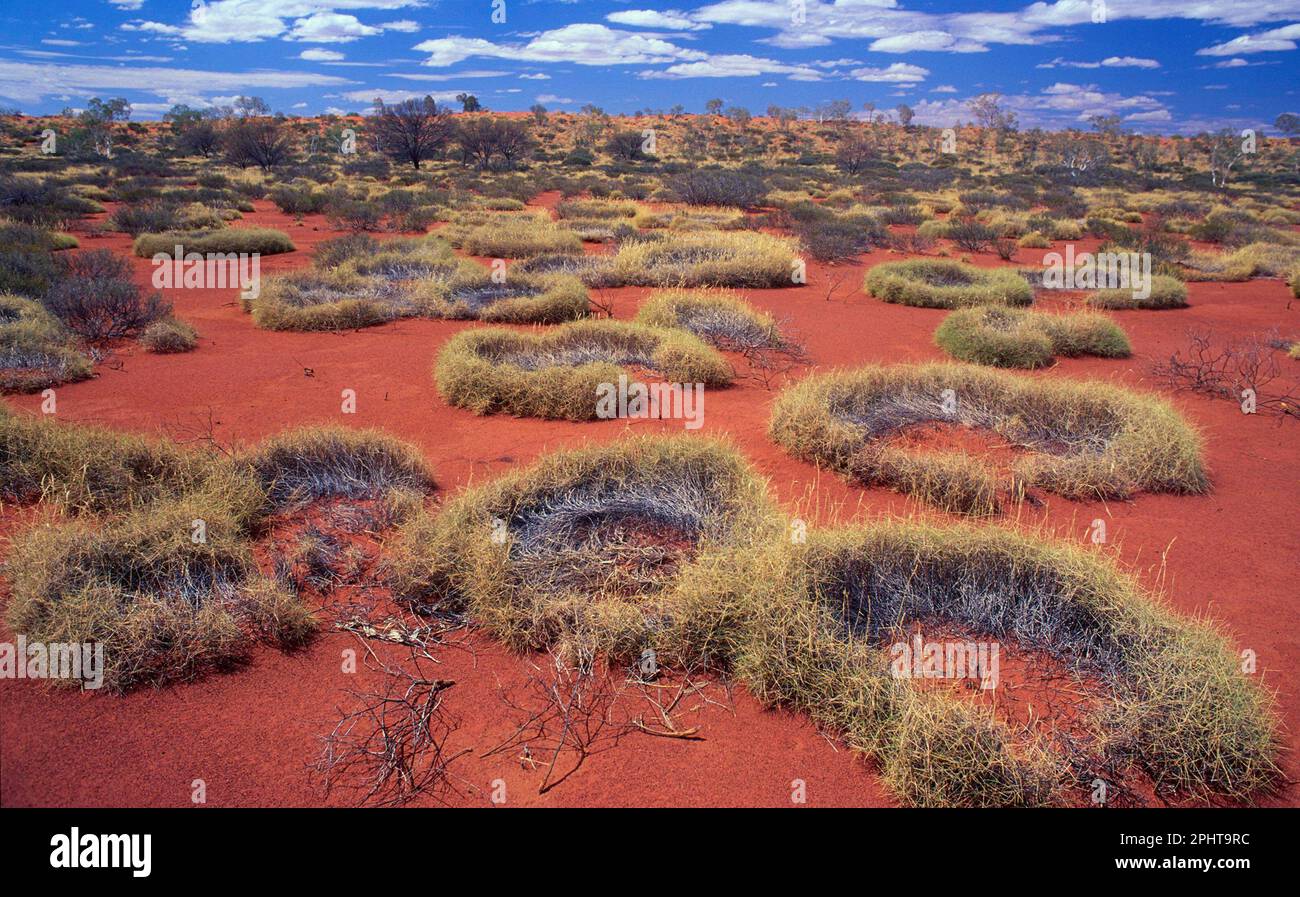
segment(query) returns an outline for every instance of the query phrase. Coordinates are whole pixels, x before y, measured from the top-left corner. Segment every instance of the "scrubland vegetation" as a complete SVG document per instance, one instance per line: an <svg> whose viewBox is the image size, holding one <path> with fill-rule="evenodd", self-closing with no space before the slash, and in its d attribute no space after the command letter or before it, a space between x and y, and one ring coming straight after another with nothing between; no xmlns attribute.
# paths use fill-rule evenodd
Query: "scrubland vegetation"
<svg viewBox="0 0 1300 897"><path fill-rule="evenodd" d="M817 113L609 116L597 109L509 116L415 99L356 115L291 120L246 97L227 115L178 107L153 126L5 116L0 129L21 150L0 155L0 390L34 392L86 380L117 353L208 353L211 318L189 323L139 275L159 252L292 254L239 299L241 325L266 331L341 332L419 317L466 324L430 324L428 401L488 414L592 422L598 387L631 375L720 390L744 379L742 359L776 395L766 435L799 461L837 471L857 487L894 489L939 512L1005 521L880 522L812 530L781 512L741 445L701 435L600 440L478 478L439 504L423 452L379 431L313 426L224 451L0 410L0 501L44 506L7 549L8 626L40 640L103 642L112 691L184 681L243 665L259 642L290 651L311 642L329 622L269 532L330 503L383 502L364 524L384 541L383 561L366 574L417 623L414 630L348 630L427 652L442 646L420 634L471 625L519 652L547 652L589 682L598 657L616 671L651 660L670 673L741 683L766 704L794 709L869 758L900 801L925 806L1076 804L1095 775L1144 777L1158 794L1250 801L1279 784L1280 727L1269 692L1242 674L1232 641L1212 624L1176 614L1101 551L1066 545L1011 518L1054 497L1082 503L1139 500L1142 493L1205 494L1213 488L1196 415L1160 394L1107 381L987 368L1048 369L1057 357L1130 358L1146 311L1174 324L1216 284L1280 278L1300 298L1300 186L1293 143L1271 139L1240 168L1223 167L1224 134L1163 141L1094 121L1094 132L1022 133L1005 117L958 129L952 152L938 129L830 108ZM987 707L889 674L887 648L919 620L1049 659L1096 699L1075 733L1012 724ZM819 296L863 315L934 316L934 344L962 363L887 364L818 372L779 303L808 309L810 270ZM1297 417L1291 396L1254 389L1297 356L1297 334L1277 332L1243 364L1239 347L1157 368L1163 388L1237 400L1248 384L1266 410ZM1150 292L1097 284L1050 293L1044 257L1087 239L1097 252L1149 256ZM45 124L70 133L54 156L34 149ZM543 426L568 434L559 423L472 421L474 426ZM339 151L345 128L359 135L359 154ZM129 251L95 248L103 235L130 242ZM139 358L140 364L181 366L192 358ZM643 149L643 129L655 128L657 152Z"/></svg>

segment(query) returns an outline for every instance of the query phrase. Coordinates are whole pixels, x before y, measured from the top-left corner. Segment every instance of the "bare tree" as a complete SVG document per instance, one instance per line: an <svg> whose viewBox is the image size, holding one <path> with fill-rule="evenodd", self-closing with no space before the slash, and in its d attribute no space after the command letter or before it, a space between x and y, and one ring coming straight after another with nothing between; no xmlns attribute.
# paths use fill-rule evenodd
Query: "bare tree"
<svg viewBox="0 0 1300 897"><path fill-rule="evenodd" d="M1100 140L1074 131L1068 131L1055 136L1053 140L1055 150L1065 168L1069 171L1072 177L1076 177L1080 174L1101 167L1108 159L1108 152Z"/></svg>
<svg viewBox="0 0 1300 897"><path fill-rule="evenodd" d="M1248 155L1247 140L1230 129L1225 128L1213 134L1202 134L1197 139L1202 150L1207 156L1213 185L1220 188L1226 187L1233 168Z"/></svg>
<svg viewBox="0 0 1300 897"><path fill-rule="evenodd" d="M432 97L426 95L422 100L410 99L391 105L385 105L381 98L376 98L373 121L377 142L384 152L396 161L408 163L418 171L422 162L436 157L446 146L453 132L452 118L446 107L439 107Z"/></svg>
<svg viewBox="0 0 1300 897"><path fill-rule="evenodd" d="M242 168L255 164L265 172L290 160L293 154L293 142L281 117L247 117L233 120L227 124L224 136L227 159Z"/></svg>
<svg viewBox="0 0 1300 897"><path fill-rule="evenodd" d="M484 116L460 122L456 135L456 141L460 148L463 161L482 169L497 167L510 167L524 155L533 144L525 126L520 122Z"/></svg>

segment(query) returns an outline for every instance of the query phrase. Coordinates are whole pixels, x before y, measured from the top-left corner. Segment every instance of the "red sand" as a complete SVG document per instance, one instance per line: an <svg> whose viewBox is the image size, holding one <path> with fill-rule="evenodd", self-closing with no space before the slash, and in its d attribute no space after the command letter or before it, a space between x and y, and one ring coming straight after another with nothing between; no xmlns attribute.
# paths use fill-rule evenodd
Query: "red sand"
<svg viewBox="0 0 1300 897"><path fill-rule="evenodd" d="M414 320L339 335L272 333L255 329L228 289L172 292L177 314L196 326L202 338L195 353L160 356L125 347L90 380L58 389L59 419L192 438L209 425L221 442L256 440L295 425L330 422L379 427L420 446L435 467L442 496L561 447L615 439L628 430L680 432L680 422L574 423L477 416L443 403L430 378L435 352L450 335L475 323ZM59 690L28 681L0 682L0 805L187 805L194 779L203 779L213 805L302 805L347 802L346 793L326 797L307 769L358 677L340 672L341 651L359 646L351 634L326 634L300 654L259 648L248 668L181 686L117 696ZM1300 730L1300 688L1279 673L1300 661L1294 577L1300 546L1300 450L1295 423L1242 414L1233 403L1182 394L1170 397L1205 433L1214 492L1201 497L1143 496L1130 503L1075 503L1048 496L1045 508L1021 511L1021 525L1044 527L1064 538L1086 540L1092 520L1104 518L1119 558L1151 586L1164 585L1175 608L1221 621L1240 647L1255 650L1263 680L1276 690L1288 731ZM504 780L510 805L791 805L792 780L804 780L811 805L891 805L894 801L865 762L796 715L763 709L740 687L730 711L710 706L677 721L701 729L699 742L636 735L595 756L559 787L539 797L540 774L506 755L481 760L479 754L505 739L519 722L498 694L525 682L527 662L477 635L473 651L447 650L439 673L457 681L445 705L462 720L456 746L476 748L454 768L466 786L453 803L485 805L494 780ZM883 304L860 290L866 266L900 257L877 250L855 265L810 265L807 286L747 293L750 301L797 328L819 368L942 358L930 339L944 312ZM1288 289L1278 280L1236 284L1190 283L1190 309L1114 313L1135 346L1131 360L1065 359L1036 377L1092 377L1150 389L1147 364L1176 350L1190 326L1209 326L1222 337L1236 337L1278 326L1285 337L1300 334ZM746 382L707 394L704 434L729 434L767 477L781 503L811 520L867 520L886 514L930 513L902 495L854 487L791 458L765 437L773 392ZM306 265L314 244L335 235L314 215L303 225L260 202L243 224L281 228L294 238L299 252L262 259L267 273ZM630 318L648 289L603 290L615 302L617 318ZM128 237L82 235L82 246L130 253ZM357 414L340 415L342 389L357 390ZM0 515L0 533L12 533L29 512ZM11 406L37 412L40 396L9 397ZM1283 758L1289 780L1300 777L1300 766L1290 753ZM1270 802L1295 805L1297 793L1290 787ZM1037 263L1037 253L1022 250L1013 265ZM148 280L149 261L135 260L142 284ZM1286 368L1294 383L1300 364ZM990 254L975 263L1000 264Z"/></svg>

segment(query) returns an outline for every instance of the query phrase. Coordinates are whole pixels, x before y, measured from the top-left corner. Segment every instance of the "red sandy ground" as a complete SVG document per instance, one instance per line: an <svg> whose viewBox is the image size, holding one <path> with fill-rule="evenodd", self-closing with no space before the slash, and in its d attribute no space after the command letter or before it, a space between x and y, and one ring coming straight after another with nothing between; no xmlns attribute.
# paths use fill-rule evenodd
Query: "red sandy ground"
<svg viewBox="0 0 1300 897"><path fill-rule="evenodd" d="M475 323L414 320L338 335L275 333L255 329L230 290L172 291L177 314L197 327L202 339L195 353L160 356L125 346L88 381L58 389L58 418L183 438L211 425L222 442L251 442L297 425L327 422L379 427L420 446L434 466L443 497L559 448L616 439L626 432L681 432L681 422L561 422L477 416L444 403L430 378L436 351L451 335ZM0 805L189 805L193 780L202 779L212 805L306 805L348 802L347 793L326 794L307 769L359 677L341 672L341 653L359 645L350 634L328 633L299 654L259 648L247 668L191 684L118 696L59 690L25 680L0 682ZM1300 689L1286 673L1300 660L1294 575L1300 551L1300 453L1296 423L1242 414L1234 403L1172 393L1169 397L1204 433L1215 491L1203 497L1143 496L1130 503L1075 503L1049 496L1045 507L1021 511L1019 525L1045 529L1065 539L1086 541L1092 520L1104 518L1118 558L1150 586L1163 586L1177 610L1221 621L1239 646L1256 651L1261 676L1277 693L1290 745L1300 717ZM792 713L763 709L740 687L729 710L710 706L678 719L679 725L698 726L703 742L634 735L590 760L561 786L539 796L540 771L525 769L513 754L479 757L510 734L519 720L500 699L500 689L523 685L527 661L476 635L473 652L447 650L438 674L457 681L446 706L462 720L453 748L475 748L454 767L463 786L451 803L487 806L493 780L504 779L509 805L791 805L792 780L804 780L809 805L892 805L894 801L869 764ZM860 290L866 267L899 257L879 250L848 266L810 265L807 286L747 293L750 301L798 329L818 368L941 359L930 337L945 313L881 303ZM1136 355L1125 360L1069 359L1033 376L1095 378L1153 390L1148 362L1171 355L1194 325L1234 338L1278 326L1292 340L1300 334L1299 314L1280 280L1191 285L1188 310L1114 312L1132 340ZM899 494L853 487L785 454L764 435L774 391L748 382L708 393L703 433L731 436L763 474L787 509L819 523L930 513ZM307 265L315 244L334 235L317 215L300 224L260 202L242 225L278 227L293 236L298 252L262 259L266 274ZM648 289L607 290L619 318L630 318ZM80 234L83 246L130 253L127 236ZM33 515L9 509L0 519L0 535L9 535ZM340 415L341 389L357 391L357 414ZM9 397L15 408L37 412L40 396ZM1295 805L1298 795L1290 786L1268 802ZM1014 264L1034 265L1042 251L1020 250ZM1300 773L1289 751L1283 760L1290 781ZM150 262L136 259L140 281L147 284ZM980 255L976 264L1000 265L993 255ZM1300 363L1284 362L1294 384Z"/></svg>

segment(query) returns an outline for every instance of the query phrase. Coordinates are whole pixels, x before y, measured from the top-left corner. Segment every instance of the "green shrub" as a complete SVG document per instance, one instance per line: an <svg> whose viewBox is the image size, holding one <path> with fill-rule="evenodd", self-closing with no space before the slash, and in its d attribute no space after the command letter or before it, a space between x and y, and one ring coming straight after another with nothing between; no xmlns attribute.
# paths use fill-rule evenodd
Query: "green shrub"
<svg viewBox="0 0 1300 897"><path fill-rule="evenodd" d="M78 350L71 335L58 320L35 301L12 295L0 295L0 392L34 392L65 383L83 380L91 376L93 368L91 360Z"/></svg>
<svg viewBox="0 0 1300 897"><path fill-rule="evenodd" d="M1097 308L1117 310L1126 309L1145 309L1160 310L1186 307L1188 293L1186 285L1173 277L1162 275L1153 275L1150 280L1150 288L1147 297L1139 297L1132 288L1114 288L1097 290L1088 296L1088 304Z"/></svg>
<svg viewBox="0 0 1300 897"><path fill-rule="evenodd" d="M133 242L133 251L136 256L150 258L158 254L173 255L179 245L183 253L234 253L270 255L295 251L295 247L290 238L281 231L268 228L227 228L219 231L209 232L179 232L142 234Z"/></svg>
<svg viewBox="0 0 1300 897"><path fill-rule="evenodd" d="M1127 498L1139 492L1203 493L1210 487L1202 458L1202 440L1196 430L1162 399L1096 381L1043 380L968 365L927 364L868 367L807 378L781 394L774 406L768 434L797 458L824 464L863 484L892 487L951 511L981 515L997 513L1000 493L1016 498L1034 486L1076 500ZM991 431L1026 452L1014 462L1010 482L999 482L979 458L970 455L911 450L895 439L911 426L945 424Z"/></svg>
<svg viewBox="0 0 1300 897"><path fill-rule="evenodd" d="M724 385L732 380L732 371L718 352L687 332L614 321L573 322L536 335L495 328L465 331L453 337L441 350L434 370L439 390L449 403L481 414L498 413L568 420L596 420L598 388L601 384L617 383L628 367L650 370L670 383Z"/></svg>
<svg viewBox="0 0 1300 897"><path fill-rule="evenodd" d="M174 318L165 318L148 326L140 336L140 341L149 351L160 354L181 353L191 351L197 347L198 334L192 326L181 320Z"/></svg>
<svg viewBox="0 0 1300 897"><path fill-rule="evenodd" d="M1071 357L1094 355L1102 357L1127 357L1132 350L1123 331L1113 322L1101 315L1086 313L1060 315L994 306L986 306L958 310L951 313L935 332L935 343L958 360L1000 367L1036 368L1048 365L1057 354Z"/></svg>
<svg viewBox="0 0 1300 897"><path fill-rule="evenodd" d="M918 260L878 264L867 272L865 287L870 294L887 302L923 307L952 309L980 305L1030 305L1033 299L1033 291L1029 284L1012 269L984 269L954 261Z"/></svg>
<svg viewBox="0 0 1300 897"><path fill-rule="evenodd" d="M677 287L738 287L759 288L792 285L797 257L789 241L763 233L701 231L673 233L661 239L622 243L614 257L610 276L614 282L625 285Z"/></svg>
<svg viewBox="0 0 1300 897"><path fill-rule="evenodd" d="M713 346L726 350L741 350L761 347L779 348L786 344L772 315L755 310L734 292L708 289L691 290L673 289L653 292L639 309L635 321L656 327L679 328L686 330Z"/></svg>

